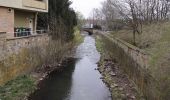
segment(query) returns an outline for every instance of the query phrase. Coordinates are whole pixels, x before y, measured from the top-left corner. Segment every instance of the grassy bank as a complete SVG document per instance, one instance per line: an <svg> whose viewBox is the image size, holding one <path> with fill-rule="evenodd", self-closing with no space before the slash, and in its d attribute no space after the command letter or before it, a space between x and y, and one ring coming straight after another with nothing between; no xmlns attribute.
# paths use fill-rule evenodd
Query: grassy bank
<svg viewBox="0 0 170 100"><path fill-rule="evenodd" d="M158 65L157 67L161 65L160 63L162 63L168 59L165 58L168 58L170 54L170 22L166 22L164 23L159 23L148 25L144 25L143 28L143 32L142 34L138 34L136 39L137 45L138 47L144 50L150 54L151 54L152 58L151 63L152 66ZM133 44L133 34L131 30L119 30L121 31L113 32L110 34L114 37L115 37L119 38L131 44Z"/></svg>
<svg viewBox="0 0 170 100"><path fill-rule="evenodd" d="M158 90L160 91L161 100L168 100L170 97L170 65L170 33L170 22L166 22L162 23L157 23L149 25L144 25L143 28L143 32L142 34L138 34L136 39L137 45L140 48L144 50L150 54L151 58L149 62L149 70L151 75L155 78L157 82L159 82ZM121 31L113 32L111 34L112 36L118 38L119 38L129 43L133 44L133 40L132 31L130 30L119 30Z"/></svg>
<svg viewBox="0 0 170 100"><path fill-rule="evenodd" d="M82 43L84 39L82 35L81 36L81 31L77 28L79 27L75 27L74 30L75 30L74 35L74 41L77 45L78 44Z"/></svg>
<svg viewBox="0 0 170 100"><path fill-rule="evenodd" d="M0 87L0 100L26 100L25 96L26 98L30 93L36 89L36 86L35 81L31 76L27 75L22 75L24 76L21 76L17 78L16 79L9 82L5 85L2 87Z"/></svg>

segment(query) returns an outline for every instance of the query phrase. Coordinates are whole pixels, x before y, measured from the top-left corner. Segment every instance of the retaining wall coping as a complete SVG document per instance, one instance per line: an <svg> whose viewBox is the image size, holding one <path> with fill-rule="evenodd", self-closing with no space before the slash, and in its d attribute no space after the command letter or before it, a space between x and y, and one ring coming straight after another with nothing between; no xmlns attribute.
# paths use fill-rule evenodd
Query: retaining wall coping
<svg viewBox="0 0 170 100"><path fill-rule="evenodd" d="M13 40L28 38L35 37L36 37L48 35L47 33L45 34L40 34L27 36L19 37L15 37L5 39L8 41Z"/></svg>
<svg viewBox="0 0 170 100"><path fill-rule="evenodd" d="M151 54L133 45L125 41L118 38L112 37L112 39L110 35L109 37L109 35L102 32L98 32L100 31L96 32L104 36L113 41L117 41L117 42L122 44L126 46L130 49L135 50L133 51L140 52L142 54L147 55L151 55Z"/></svg>
<svg viewBox="0 0 170 100"><path fill-rule="evenodd" d="M127 42L125 42L125 41L118 38L112 38L114 39L121 43L125 45L129 48L139 52L145 55L151 55L149 53L131 44Z"/></svg>

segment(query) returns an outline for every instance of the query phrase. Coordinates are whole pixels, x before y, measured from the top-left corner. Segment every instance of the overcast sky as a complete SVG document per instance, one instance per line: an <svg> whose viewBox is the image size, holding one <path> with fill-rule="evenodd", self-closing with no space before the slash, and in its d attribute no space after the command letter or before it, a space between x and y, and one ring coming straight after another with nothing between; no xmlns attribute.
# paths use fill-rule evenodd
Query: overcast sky
<svg viewBox="0 0 170 100"><path fill-rule="evenodd" d="M85 16L83 17L88 18L93 8L97 8L101 7L101 2L105 0L70 0L73 2L72 6L75 10L76 11L82 12L81 13Z"/></svg>

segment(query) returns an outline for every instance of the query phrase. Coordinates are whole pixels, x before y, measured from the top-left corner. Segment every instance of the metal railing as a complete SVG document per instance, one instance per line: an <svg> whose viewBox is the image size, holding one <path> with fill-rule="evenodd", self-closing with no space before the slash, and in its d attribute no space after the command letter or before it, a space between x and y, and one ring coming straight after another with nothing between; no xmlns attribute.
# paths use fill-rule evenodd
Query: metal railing
<svg viewBox="0 0 170 100"><path fill-rule="evenodd" d="M26 31L14 32L14 37L22 37L35 35L48 33L48 31L46 30L37 30L35 31Z"/></svg>

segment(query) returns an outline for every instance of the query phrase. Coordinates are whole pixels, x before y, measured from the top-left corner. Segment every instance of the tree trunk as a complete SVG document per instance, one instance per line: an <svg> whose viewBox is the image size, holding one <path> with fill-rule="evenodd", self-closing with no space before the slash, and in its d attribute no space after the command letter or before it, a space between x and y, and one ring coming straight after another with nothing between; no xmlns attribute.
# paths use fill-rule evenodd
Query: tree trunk
<svg viewBox="0 0 170 100"><path fill-rule="evenodd" d="M133 32L133 43L136 47L136 33L134 29Z"/></svg>

